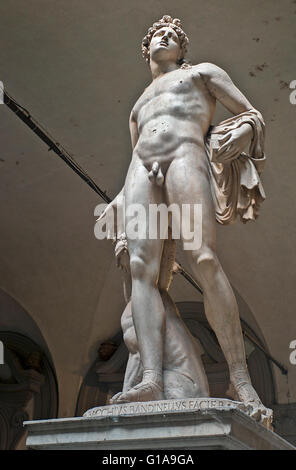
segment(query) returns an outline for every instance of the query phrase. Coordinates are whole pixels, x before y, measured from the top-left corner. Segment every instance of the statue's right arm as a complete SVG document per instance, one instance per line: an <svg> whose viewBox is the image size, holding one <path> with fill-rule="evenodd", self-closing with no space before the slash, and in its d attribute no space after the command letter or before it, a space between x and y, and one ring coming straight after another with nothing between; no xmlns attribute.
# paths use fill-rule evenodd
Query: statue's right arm
<svg viewBox="0 0 296 470"><path fill-rule="evenodd" d="M124 195L124 185L121 190L117 195L108 205L104 211L103 211L98 220L102 220L105 216L106 217L109 211L113 211L117 212L118 209L120 209L123 203ZM129 125L131 140L132 150L135 147L138 140L138 132L137 123L134 112L132 109L129 119ZM117 227L117 238L119 238L120 234L124 231L123 227Z"/></svg>
<svg viewBox="0 0 296 470"><path fill-rule="evenodd" d="M131 141L132 148L133 150L136 145L138 140L138 133L137 122L134 113L132 109L129 119L129 125ZM124 186L118 194L110 204L111 206L112 204L114 208L115 207L122 202L122 198L124 197Z"/></svg>
<svg viewBox="0 0 296 470"><path fill-rule="evenodd" d="M134 149L137 143L139 135L138 134L138 130L137 121L135 115L134 110L132 110L130 116L129 121L129 125L131 140L132 149Z"/></svg>

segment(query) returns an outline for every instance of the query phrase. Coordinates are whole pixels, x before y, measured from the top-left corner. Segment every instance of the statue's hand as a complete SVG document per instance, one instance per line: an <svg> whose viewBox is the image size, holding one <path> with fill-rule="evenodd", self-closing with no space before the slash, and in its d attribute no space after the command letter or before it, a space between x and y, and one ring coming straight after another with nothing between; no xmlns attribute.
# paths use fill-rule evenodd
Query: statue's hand
<svg viewBox="0 0 296 470"><path fill-rule="evenodd" d="M131 272L130 271L130 261L129 254L127 250L123 250L118 254L116 258L117 262L117 266L125 273Z"/></svg>
<svg viewBox="0 0 296 470"><path fill-rule="evenodd" d="M124 232L118 236L117 241L115 248L115 254L117 262L117 266L121 268L123 271L127 272L130 268L130 263L128 249L126 236Z"/></svg>
<svg viewBox="0 0 296 470"><path fill-rule="evenodd" d="M124 226L124 187L118 194L108 205L101 214L97 220L98 221L103 221L106 223L107 235L107 239L110 239L114 241L118 240L121 236L125 229Z"/></svg>
<svg viewBox="0 0 296 470"><path fill-rule="evenodd" d="M103 219L106 224L107 234L107 239L110 239L114 241L116 240L117 226L116 227L117 211L117 198L116 198L112 201L111 201L101 214L97 220L98 221L103 221Z"/></svg>
<svg viewBox="0 0 296 470"><path fill-rule="evenodd" d="M217 151L215 157L217 162L226 164L237 158L249 145L251 141L253 135L253 131L251 125L246 123L241 126L226 133L218 142L223 144L221 146Z"/></svg>

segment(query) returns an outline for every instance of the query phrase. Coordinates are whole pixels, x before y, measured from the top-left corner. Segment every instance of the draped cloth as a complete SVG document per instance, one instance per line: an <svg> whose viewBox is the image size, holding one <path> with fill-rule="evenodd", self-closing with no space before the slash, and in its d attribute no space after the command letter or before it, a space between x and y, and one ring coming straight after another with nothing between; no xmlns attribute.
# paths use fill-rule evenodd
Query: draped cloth
<svg viewBox="0 0 296 470"><path fill-rule="evenodd" d="M238 115L223 121L215 127L211 126L205 140L205 144L208 161L212 194L216 213L216 219L220 224L225 225L233 223L239 214L240 220L244 223L250 220L254 220L258 217L260 205L265 199L265 193L260 179L260 175L263 169L266 158L264 152L264 145L265 125L262 116L259 111L252 109ZM230 131L238 128L245 123L249 123L253 130L253 135L248 154L244 153L237 154L237 158L226 164L218 162L219 156L216 160L216 152L225 140L225 134Z"/></svg>

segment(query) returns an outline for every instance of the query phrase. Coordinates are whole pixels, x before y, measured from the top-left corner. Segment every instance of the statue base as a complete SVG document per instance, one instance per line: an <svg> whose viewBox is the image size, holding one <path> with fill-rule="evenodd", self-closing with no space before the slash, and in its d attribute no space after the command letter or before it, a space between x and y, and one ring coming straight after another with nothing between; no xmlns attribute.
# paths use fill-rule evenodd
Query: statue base
<svg viewBox="0 0 296 470"><path fill-rule="evenodd" d="M197 399L181 399L131 403L98 407L88 410L83 417L54 419L38 421L28 421L24 423L28 432L27 446L32 449L52 449L103 450L172 449L222 449L245 450L296 450L294 446L247 415L244 404L226 399L210 398L201 398Z"/></svg>

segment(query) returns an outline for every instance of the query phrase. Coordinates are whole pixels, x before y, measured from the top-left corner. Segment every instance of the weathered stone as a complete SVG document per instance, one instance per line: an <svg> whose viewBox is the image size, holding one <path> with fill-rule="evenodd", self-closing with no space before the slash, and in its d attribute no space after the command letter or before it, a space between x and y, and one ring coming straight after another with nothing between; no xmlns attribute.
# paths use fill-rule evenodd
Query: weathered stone
<svg viewBox="0 0 296 470"><path fill-rule="evenodd" d="M169 400L163 401L132 403L95 408L85 413L84 417L25 422L28 431L27 446L33 449L91 449L95 450L102 449L133 449L232 449L283 450L296 449L292 445L248 416L245 412L243 404L224 399L207 398L203 399Z"/></svg>

